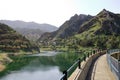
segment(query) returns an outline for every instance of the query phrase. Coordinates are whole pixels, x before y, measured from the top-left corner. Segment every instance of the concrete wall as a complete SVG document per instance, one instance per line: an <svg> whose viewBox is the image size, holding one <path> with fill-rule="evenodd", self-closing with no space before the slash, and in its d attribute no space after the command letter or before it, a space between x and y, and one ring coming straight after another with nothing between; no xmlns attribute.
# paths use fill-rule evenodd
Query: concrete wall
<svg viewBox="0 0 120 80"><path fill-rule="evenodd" d="M74 75L75 71L73 74L74 76L76 78L70 79L70 78L67 80L85 80L88 72L91 65L94 61L95 60L100 56L106 53L106 51L102 51L104 52L99 52L91 56L81 65L81 69L79 73L78 72L78 76L76 75ZM72 76L72 75L71 74L71 76Z"/></svg>

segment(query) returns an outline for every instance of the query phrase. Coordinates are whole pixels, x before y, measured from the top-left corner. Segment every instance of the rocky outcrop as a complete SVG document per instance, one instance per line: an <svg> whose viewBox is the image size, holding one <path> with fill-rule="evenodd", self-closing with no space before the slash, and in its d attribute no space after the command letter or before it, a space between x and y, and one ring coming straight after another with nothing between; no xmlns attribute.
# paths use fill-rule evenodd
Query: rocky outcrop
<svg viewBox="0 0 120 80"><path fill-rule="evenodd" d="M94 34L98 35L102 34L109 35L115 34L113 35L120 35L120 16L117 14L111 12L104 9L92 19L86 23L81 26L79 30L79 33L81 33L85 31L89 30L94 27L95 29L95 27L99 27L98 30L97 28L95 32L94 30Z"/></svg>

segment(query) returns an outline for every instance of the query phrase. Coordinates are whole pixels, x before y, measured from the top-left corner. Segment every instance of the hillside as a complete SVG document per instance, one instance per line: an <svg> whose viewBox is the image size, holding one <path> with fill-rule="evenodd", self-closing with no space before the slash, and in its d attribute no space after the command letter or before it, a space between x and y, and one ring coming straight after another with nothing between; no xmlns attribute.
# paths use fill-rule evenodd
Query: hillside
<svg viewBox="0 0 120 80"><path fill-rule="evenodd" d="M119 37L120 33L120 15L118 14L113 13L107 10L104 9L93 18L89 21L83 24L80 28L78 32L78 33L79 34L74 36L78 38L80 42L79 41L79 45L85 46L87 46L85 47L90 46L98 48L109 49L120 48L120 35Z"/></svg>
<svg viewBox="0 0 120 80"><path fill-rule="evenodd" d="M89 15L80 14L80 15L75 14L74 16L69 19L71 20L67 20L64 24L63 22L63 26L62 24L58 30L51 33L47 33L43 34L39 40L51 39L51 37L54 41L56 38L67 38L72 36L78 32L79 31L79 27L85 22L91 19L93 17Z"/></svg>
<svg viewBox="0 0 120 80"><path fill-rule="evenodd" d="M85 31L89 33L90 35L92 33L96 35L104 34L105 35L114 35L112 34L116 35L120 35L120 18L119 14L115 14L111 12L104 9L92 19L80 27L79 32L80 33L85 32Z"/></svg>
<svg viewBox="0 0 120 80"><path fill-rule="evenodd" d="M15 30L24 36L31 41L35 41L40 38L41 35L45 33L45 32L39 29L35 29L21 28L15 28Z"/></svg>
<svg viewBox="0 0 120 80"><path fill-rule="evenodd" d="M44 35L40 36L42 37L38 40L42 42L41 44L47 46L51 45L52 44L55 49L55 46L53 45L53 41L56 42L56 46L60 46L68 48L72 48L79 49L82 47L91 47L96 48L109 49L120 48L120 14L116 14L107 10L103 9L103 10L96 15L97 16L91 17L89 15L89 19L88 16L82 18L79 16L78 18L78 15L73 16L70 20L66 21L57 31L50 33L45 33ZM78 24L79 22L79 26Z"/></svg>
<svg viewBox="0 0 120 80"><path fill-rule="evenodd" d="M27 22L16 20L17 21L5 20L0 20L1 23L4 23L10 26L15 30L26 37L26 38L30 40L35 41L44 33L47 32L51 32L57 30L57 27L54 26L49 24L40 24L33 22Z"/></svg>
<svg viewBox="0 0 120 80"><path fill-rule="evenodd" d="M18 33L7 25L5 24L0 23L0 52L12 52L27 51L27 52L30 51L28 52L37 51L38 53L39 49L36 45L30 43L30 41Z"/></svg>

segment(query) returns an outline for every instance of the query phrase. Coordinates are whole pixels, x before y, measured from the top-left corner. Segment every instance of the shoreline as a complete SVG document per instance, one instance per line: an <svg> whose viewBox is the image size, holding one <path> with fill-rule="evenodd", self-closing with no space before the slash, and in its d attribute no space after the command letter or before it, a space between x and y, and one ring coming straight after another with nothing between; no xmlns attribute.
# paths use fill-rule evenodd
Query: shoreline
<svg viewBox="0 0 120 80"><path fill-rule="evenodd" d="M9 55L5 53L0 53L0 72L4 71L6 68L6 64L8 64L12 62L13 60L7 56Z"/></svg>
<svg viewBox="0 0 120 80"><path fill-rule="evenodd" d="M0 72L3 71L4 71L5 67L5 65L0 64Z"/></svg>

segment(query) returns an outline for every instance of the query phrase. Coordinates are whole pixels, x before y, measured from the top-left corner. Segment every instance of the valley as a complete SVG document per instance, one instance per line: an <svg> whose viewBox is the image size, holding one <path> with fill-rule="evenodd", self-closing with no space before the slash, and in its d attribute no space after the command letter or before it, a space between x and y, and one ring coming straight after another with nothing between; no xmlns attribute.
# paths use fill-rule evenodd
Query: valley
<svg viewBox="0 0 120 80"><path fill-rule="evenodd" d="M109 11L105 9L101 10L97 15L93 16L89 15L81 14L80 15L76 14L66 21L58 28L54 26L47 24L40 24L33 22L16 21L2 20L0 22L0 80L21 80L21 78L24 80L46 80L50 79L51 80L55 80L59 79L62 75L63 71L67 70L78 58L82 61L96 50L102 50L119 49L120 47L120 14L117 14ZM69 72L71 73L67 76L70 76L72 72ZM46 75L47 77L44 76Z"/></svg>
<svg viewBox="0 0 120 80"><path fill-rule="evenodd" d="M2 23L6 24L18 32L24 36L28 39L34 42L38 39L39 39L39 38L43 33L47 32L51 32L57 30L57 27L53 26L54 25L47 24L43 23L45 24L41 24L34 22L26 22L18 20L13 21L9 20L0 20L0 23Z"/></svg>
<svg viewBox="0 0 120 80"><path fill-rule="evenodd" d="M41 79L48 80L48 78L53 80L60 79L61 75L62 75L62 71L63 71L69 68L76 59L80 57L80 54L76 54L74 55L73 53L69 53L53 52L43 52L45 53L35 54L34 56L34 54L30 56L20 56L22 57L18 56L11 56L11 59L15 60L14 61L6 66L6 69L2 72L0 72L0 78L1 76L0 80L8 80L8 79L10 80L15 79L20 80L22 76L22 79L27 80L29 79L30 80L36 79L37 80ZM46 54L48 55L43 55ZM52 76L54 77L49 77ZM29 77L26 77L27 76ZM30 77L31 76L33 77Z"/></svg>

